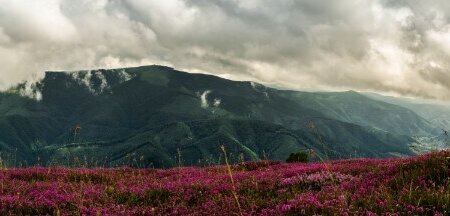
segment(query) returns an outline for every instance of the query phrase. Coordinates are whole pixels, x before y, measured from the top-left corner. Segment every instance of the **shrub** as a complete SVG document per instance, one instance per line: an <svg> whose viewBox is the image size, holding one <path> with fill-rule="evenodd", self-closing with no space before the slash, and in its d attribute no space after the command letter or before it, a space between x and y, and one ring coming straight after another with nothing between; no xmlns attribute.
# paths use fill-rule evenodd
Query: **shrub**
<svg viewBox="0 0 450 216"><path fill-rule="evenodd" d="M290 163L297 162L307 163L309 158L309 156L308 152L304 151L299 151L301 152L291 153L289 156L286 161L286 162Z"/></svg>

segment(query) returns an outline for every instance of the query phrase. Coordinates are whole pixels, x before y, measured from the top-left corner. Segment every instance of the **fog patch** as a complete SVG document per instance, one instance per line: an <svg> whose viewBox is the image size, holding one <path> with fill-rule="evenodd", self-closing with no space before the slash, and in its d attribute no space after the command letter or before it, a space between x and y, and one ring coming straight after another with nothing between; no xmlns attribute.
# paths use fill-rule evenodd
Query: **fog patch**
<svg viewBox="0 0 450 216"><path fill-rule="evenodd" d="M37 82L33 82L27 81L20 85L19 86L18 93L23 97L25 97L36 100L37 101L41 101L42 99L42 94L40 90L37 85Z"/></svg>
<svg viewBox="0 0 450 216"><path fill-rule="evenodd" d="M205 108L216 107L216 108L219 107L221 105L222 101L220 98L214 98L211 105L209 101L208 100L208 95L213 91L209 90L204 90L206 91L202 92L203 93L197 92L197 95L200 99L201 104L200 104L202 108L207 109Z"/></svg>
<svg viewBox="0 0 450 216"><path fill-rule="evenodd" d="M129 73L124 70L126 69L118 69L118 74L121 82L125 82L130 80L135 77L133 76L135 75L132 75Z"/></svg>
<svg viewBox="0 0 450 216"><path fill-rule="evenodd" d="M98 95L105 92L110 90L110 86L104 74L100 71L79 71L75 72L70 72L70 76L80 85L83 86L89 90L89 92L95 95Z"/></svg>
<svg viewBox="0 0 450 216"><path fill-rule="evenodd" d="M269 95L267 91L267 87L261 84L254 82L250 82L250 84L255 91L262 93L267 100L271 100L270 99Z"/></svg>
<svg viewBox="0 0 450 216"><path fill-rule="evenodd" d="M89 91L90 92L94 94L96 93L96 91L91 83L91 79L92 75L91 71L81 71L77 72L71 72L70 74L73 80L74 80L80 85L86 87Z"/></svg>
<svg viewBox="0 0 450 216"><path fill-rule="evenodd" d="M207 98L208 94L212 93L211 92L210 90L208 90L204 91L204 92L200 94L201 106L203 108L208 108L209 106Z"/></svg>
<svg viewBox="0 0 450 216"><path fill-rule="evenodd" d="M217 98L215 98L213 104L214 107L219 107L221 103L221 99Z"/></svg>

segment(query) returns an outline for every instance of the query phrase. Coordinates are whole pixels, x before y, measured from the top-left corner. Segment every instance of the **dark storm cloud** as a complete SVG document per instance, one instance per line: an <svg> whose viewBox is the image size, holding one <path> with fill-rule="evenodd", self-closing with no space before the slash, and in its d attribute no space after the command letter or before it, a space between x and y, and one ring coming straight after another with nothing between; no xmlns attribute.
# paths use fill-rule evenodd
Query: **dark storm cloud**
<svg viewBox="0 0 450 216"><path fill-rule="evenodd" d="M36 1L18 0L12 1L0 0L0 86L4 88L25 79L38 79L44 70L71 70L100 67L105 68L132 66L146 64L162 64L195 72L205 72L236 79L249 79L287 88L310 89L379 91L405 95L450 99L449 64L450 56L450 26L449 18L450 6L443 0L421 1L375 0L344 1L268 0L219 0L215 1L199 0L171 0L159 1L137 0L77 0L48 0Z"/></svg>

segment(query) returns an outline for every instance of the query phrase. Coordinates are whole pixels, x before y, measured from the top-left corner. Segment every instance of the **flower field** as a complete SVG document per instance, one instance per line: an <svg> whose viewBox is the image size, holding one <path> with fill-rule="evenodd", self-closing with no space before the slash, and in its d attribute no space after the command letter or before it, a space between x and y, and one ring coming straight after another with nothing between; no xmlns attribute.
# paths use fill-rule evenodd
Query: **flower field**
<svg viewBox="0 0 450 216"><path fill-rule="evenodd" d="M168 170L150 169L116 168L77 169L57 167L38 167L22 169L1 169L0 174L0 210L3 215L311 215L315 214L326 215L450 215L450 152L437 152L432 154L403 159L353 159L311 164L268 162L249 162L237 165L200 168L176 168Z"/></svg>

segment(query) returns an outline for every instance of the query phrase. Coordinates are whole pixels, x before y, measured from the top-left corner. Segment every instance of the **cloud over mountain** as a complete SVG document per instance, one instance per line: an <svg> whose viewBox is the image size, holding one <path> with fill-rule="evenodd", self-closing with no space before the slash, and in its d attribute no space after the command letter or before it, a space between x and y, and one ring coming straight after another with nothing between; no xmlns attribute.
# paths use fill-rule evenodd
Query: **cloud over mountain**
<svg viewBox="0 0 450 216"><path fill-rule="evenodd" d="M432 98L450 99L450 7L445 0L418 1L378 0L338 1L248 0L244 1L230 0L207 1L203 0L169 0L161 1L127 0L122 1L114 0L50 0L36 1L18 0L12 1L0 0L0 87L5 88L24 79L37 79L42 76L44 70L73 70L91 68L108 68L147 64L162 64L196 72L206 72L236 79L248 79L285 87L342 90L347 89L376 91Z"/></svg>

